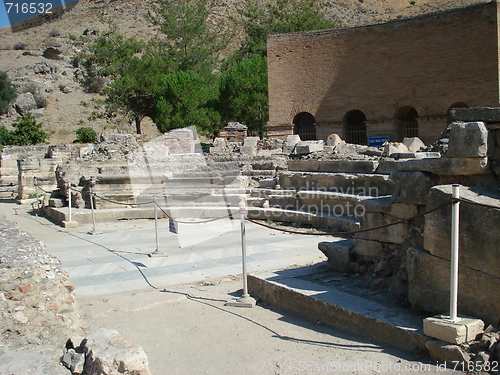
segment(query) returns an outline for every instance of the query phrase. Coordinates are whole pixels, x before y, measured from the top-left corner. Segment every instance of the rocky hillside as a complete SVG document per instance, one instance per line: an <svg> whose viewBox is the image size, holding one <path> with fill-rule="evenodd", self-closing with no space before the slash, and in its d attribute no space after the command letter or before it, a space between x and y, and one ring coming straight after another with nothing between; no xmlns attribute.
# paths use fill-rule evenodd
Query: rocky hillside
<svg viewBox="0 0 500 375"><path fill-rule="evenodd" d="M157 32L146 20L144 15L147 10L147 2L135 0L80 0L74 8L53 22L29 29L13 33L9 27L0 30L0 70L6 71L20 93L16 106L10 110L8 114L0 117L0 124L9 128L19 113L30 111L34 112L49 133L51 143L72 142L75 138L75 130L84 126L91 126L98 131L111 130L134 132L134 126L124 119L120 118L90 120L93 110L92 99L98 98L97 94L85 93L75 79L78 75L78 70L69 63L77 50L73 37L78 37L86 31L101 30L107 27L99 21L101 17L109 17L117 23L121 32L129 36L141 37L147 39ZM329 16L337 19L346 27L379 22L447 9L480 2L476 0L332 0L324 2ZM235 13L237 0L215 0L215 16L229 20L229 16ZM143 123L144 137L150 139L158 134L153 123L146 119ZM229 49L236 48L239 43L238 35ZM228 27L239 28L233 22L227 21Z"/></svg>

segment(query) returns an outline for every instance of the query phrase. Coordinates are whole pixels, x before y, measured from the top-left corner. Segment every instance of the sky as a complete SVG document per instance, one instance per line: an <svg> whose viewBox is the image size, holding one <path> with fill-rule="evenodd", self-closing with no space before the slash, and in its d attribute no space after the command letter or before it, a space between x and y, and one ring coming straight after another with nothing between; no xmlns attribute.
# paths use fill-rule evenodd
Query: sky
<svg viewBox="0 0 500 375"><path fill-rule="evenodd" d="M25 0L21 1L17 0L18 1L8 0L0 0L1 4L0 5L0 28L2 28L6 26L10 26L10 23L7 14L7 9L5 5L5 3L12 2L20 3L27 2L25 3L36 2L37 4L41 1L37 0ZM68 4L79 0L61 0L62 4L68 3Z"/></svg>

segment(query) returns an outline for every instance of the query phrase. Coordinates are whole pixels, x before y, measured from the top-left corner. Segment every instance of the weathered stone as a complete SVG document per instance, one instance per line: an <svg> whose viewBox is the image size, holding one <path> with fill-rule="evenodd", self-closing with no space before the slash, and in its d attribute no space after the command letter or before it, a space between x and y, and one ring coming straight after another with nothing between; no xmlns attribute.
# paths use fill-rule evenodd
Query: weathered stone
<svg viewBox="0 0 500 375"><path fill-rule="evenodd" d="M308 154L314 152L323 151L324 146L324 142L321 140L317 141L302 141L297 143L295 147L295 154L302 155Z"/></svg>
<svg viewBox="0 0 500 375"><path fill-rule="evenodd" d="M294 150L297 143L301 142L300 136L298 135L288 135L286 140L283 146L283 153L289 155L287 154L292 154Z"/></svg>
<svg viewBox="0 0 500 375"><path fill-rule="evenodd" d="M432 255L423 249L412 247L407 250L408 292L408 299L413 308L419 311L424 311L433 315L442 313L449 310L450 262ZM458 312L462 314L479 318L488 324L497 324L500 314L500 279L466 267L459 266ZM487 285L487 288L482 288L478 294L478 285Z"/></svg>
<svg viewBox="0 0 500 375"><path fill-rule="evenodd" d="M393 154L406 153L410 152L408 148L402 143L398 142L387 142L384 144L383 155L387 156L391 156Z"/></svg>
<svg viewBox="0 0 500 375"><path fill-rule="evenodd" d="M272 189L274 189L275 188L277 183L276 179L272 178L268 179L263 179L259 180L259 188Z"/></svg>
<svg viewBox="0 0 500 375"><path fill-rule="evenodd" d="M457 345L452 344L439 340L429 340L426 344L426 348L428 349L431 356L436 359L440 361L445 361L449 367L456 368L458 369L462 367L456 367L457 364L466 364L470 359L470 355L467 353Z"/></svg>
<svg viewBox="0 0 500 375"><path fill-rule="evenodd" d="M450 129L449 146L446 156L450 158L480 158L488 156L488 149L487 145L488 139L488 131L483 122L472 122L468 123L456 122L451 124Z"/></svg>
<svg viewBox="0 0 500 375"><path fill-rule="evenodd" d="M381 254L383 250L383 246L380 242L368 240L360 239L353 240L354 246L353 253L367 260L372 260L377 258Z"/></svg>
<svg viewBox="0 0 500 375"><path fill-rule="evenodd" d="M411 152L409 153L395 153L390 156L394 158L395 159L421 159L434 158L438 158L442 155L438 152Z"/></svg>
<svg viewBox="0 0 500 375"><path fill-rule="evenodd" d="M247 155L254 156L257 154L257 146L259 139L259 137L246 137L243 145L240 149L240 152Z"/></svg>
<svg viewBox="0 0 500 375"><path fill-rule="evenodd" d="M500 259L497 254L500 245L498 233L484 223L500 223L500 210L463 202L460 205L460 245L459 260L460 264L500 278ZM426 216L425 227L424 247L432 254L444 259L450 259L451 227L451 206L432 212ZM496 207L500 207L500 198L491 194L485 195L479 195L482 191L475 191L468 187L460 186L460 197L475 203L490 205ZM429 197L427 209L431 209L451 201L452 185L440 185L432 188Z"/></svg>
<svg viewBox="0 0 500 375"><path fill-rule="evenodd" d="M341 143L345 143L338 134L334 133L328 136L326 144L328 146L336 146Z"/></svg>
<svg viewBox="0 0 500 375"><path fill-rule="evenodd" d="M476 337L482 333L484 329L484 323L482 320L473 318L459 316L456 320L450 320L450 316L439 315L439 316L424 318L423 326L424 334L431 337L453 344L462 344L476 339Z"/></svg>
<svg viewBox="0 0 500 375"><path fill-rule="evenodd" d="M444 158L416 159L390 160L382 160L379 162L377 172L380 173L388 173L396 171L419 172L429 172L441 176L458 176L481 175L489 172L488 165L488 158Z"/></svg>
<svg viewBox="0 0 500 375"><path fill-rule="evenodd" d="M85 373L89 375L108 374L113 374L118 373L126 375L151 375L146 354L140 346L130 343L118 334L118 332L101 328L88 335L84 348L85 356Z"/></svg>
<svg viewBox="0 0 500 375"><path fill-rule="evenodd" d="M328 242L320 242L318 245L318 249L323 252L328 259L328 264L331 269L342 272L349 272L350 266L350 251L354 245L351 240L340 240L342 241Z"/></svg>
<svg viewBox="0 0 500 375"><path fill-rule="evenodd" d="M454 108L450 110L450 116L453 120L470 122L468 121L500 122L500 108L492 107L471 107L467 108Z"/></svg>
<svg viewBox="0 0 500 375"><path fill-rule="evenodd" d="M22 115L33 110L37 109L38 107L33 95L30 91L25 93L19 94L16 100L13 105L17 112L18 113Z"/></svg>
<svg viewBox="0 0 500 375"><path fill-rule="evenodd" d="M52 47L47 47L42 54L42 56L48 59L55 60L60 60L63 58L60 56L62 52L61 51L57 49Z"/></svg>
<svg viewBox="0 0 500 375"><path fill-rule="evenodd" d="M59 208L64 206L64 200L61 198L50 198L49 202L49 206Z"/></svg>
<svg viewBox="0 0 500 375"><path fill-rule="evenodd" d="M438 179L436 176L429 173L419 172L391 172L390 177L394 182L395 190L391 198L391 202L397 203L418 204L427 204L428 195L431 188L438 183Z"/></svg>
<svg viewBox="0 0 500 375"><path fill-rule="evenodd" d="M403 243L408 236L408 224L405 222L371 231L364 232L356 234L356 238L377 241L399 244ZM392 216L376 212L366 212L360 219L362 229L372 228L388 224L398 220Z"/></svg>
<svg viewBox="0 0 500 375"><path fill-rule="evenodd" d="M406 146L411 153L416 153L421 149L426 147L426 145L417 137L413 137L409 138L404 138L402 143Z"/></svg>

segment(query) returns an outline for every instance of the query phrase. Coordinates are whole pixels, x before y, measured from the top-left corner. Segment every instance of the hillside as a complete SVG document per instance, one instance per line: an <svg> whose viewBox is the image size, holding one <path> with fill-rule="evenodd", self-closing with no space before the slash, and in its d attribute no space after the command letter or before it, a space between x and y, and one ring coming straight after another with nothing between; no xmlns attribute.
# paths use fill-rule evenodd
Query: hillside
<svg viewBox="0 0 500 375"><path fill-rule="evenodd" d="M74 78L79 71L71 65L70 61L76 50L75 43L69 36L79 37L86 30L102 30L107 27L98 20L104 16L115 21L120 31L126 35L147 39L157 32L146 20L144 15L147 10L147 2L135 0L80 0L73 10L65 13L59 20L12 34L10 27L0 29L0 70L6 71L20 92L28 90L35 95L44 108L35 111L49 133L51 143L72 142L75 138L75 130L83 126L91 126L99 132L113 130L133 132L135 127L122 118L88 120L94 110L90 102L99 95L85 93ZM328 16L339 20L344 27L375 23L453 8L479 2L478 0L418 0L414 1L402 0L331 0L324 2ZM215 16L225 19L228 27L238 29L237 25L228 19L230 15L234 15L238 0L214 0ZM149 139L158 134L153 123L146 118L143 123L144 138ZM49 46L61 52L58 60L47 59L41 55ZM11 110L9 115L0 116L0 124L9 127L16 117L15 111ZM236 48L239 44L241 33L236 33L233 43L228 46L228 50Z"/></svg>

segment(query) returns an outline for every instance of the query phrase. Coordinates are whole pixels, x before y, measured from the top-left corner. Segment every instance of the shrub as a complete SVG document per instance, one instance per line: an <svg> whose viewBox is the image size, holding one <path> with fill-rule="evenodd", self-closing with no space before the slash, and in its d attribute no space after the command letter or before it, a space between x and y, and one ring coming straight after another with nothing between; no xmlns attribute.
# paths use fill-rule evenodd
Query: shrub
<svg viewBox="0 0 500 375"><path fill-rule="evenodd" d="M1 128L0 126L0 146L10 145L11 144L12 132L2 126Z"/></svg>
<svg viewBox="0 0 500 375"><path fill-rule="evenodd" d="M81 143L96 143L97 141L97 134L93 128L89 127L82 127L78 129L77 128L76 135L77 133L77 138L76 142Z"/></svg>
<svg viewBox="0 0 500 375"><path fill-rule="evenodd" d="M25 50L27 47L28 46L27 43L23 42L17 42L17 43L13 45L13 49L16 50Z"/></svg>
<svg viewBox="0 0 500 375"><path fill-rule="evenodd" d="M35 117L29 112L22 116L17 118L15 123L13 125L15 129L12 133L11 144L16 145L33 145L45 142L48 138L48 134L42 130L42 123L37 123Z"/></svg>

